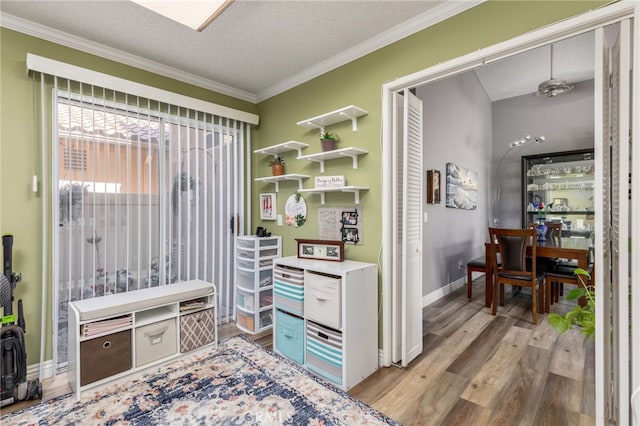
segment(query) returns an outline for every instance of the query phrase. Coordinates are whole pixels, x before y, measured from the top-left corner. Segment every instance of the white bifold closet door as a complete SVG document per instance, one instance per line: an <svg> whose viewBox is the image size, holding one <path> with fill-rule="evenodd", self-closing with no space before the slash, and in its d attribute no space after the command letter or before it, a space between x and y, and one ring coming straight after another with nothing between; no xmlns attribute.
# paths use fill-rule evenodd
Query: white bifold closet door
<svg viewBox="0 0 640 426"><path fill-rule="evenodd" d="M392 158L394 171L393 196L394 205L392 219L394 223L392 227L393 239L392 330L392 361L405 367L422 352L422 216L423 190L421 173L422 169L422 101L407 90L394 94L393 105L393 151Z"/></svg>
<svg viewBox="0 0 640 426"><path fill-rule="evenodd" d="M596 117L602 117L602 123L596 122L596 139L601 139L601 143L596 143L596 180L601 187L596 189L596 247L595 280L596 302L596 423L630 424L630 391L631 343L630 322L630 268L629 243L631 234L629 193L631 98L631 20L624 20L596 30L596 86L595 91Z"/></svg>

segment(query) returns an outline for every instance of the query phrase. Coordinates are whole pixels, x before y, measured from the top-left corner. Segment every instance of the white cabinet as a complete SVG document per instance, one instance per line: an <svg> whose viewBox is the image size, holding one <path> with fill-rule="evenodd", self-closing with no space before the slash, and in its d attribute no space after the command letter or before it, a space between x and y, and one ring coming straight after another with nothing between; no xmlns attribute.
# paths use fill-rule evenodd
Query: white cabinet
<svg viewBox="0 0 640 426"><path fill-rule="evenodd" d="M274 318L273 347L276 352L302 365L314 373L327 379L343 390L348 390L378 369L378 290L377 265L354 261L334 262L286 257L274 260Z"/></svg>
<svg viewBox="0 0 640 426"><path fill-rule="evenodd" d="M273 321L273 259L281 257L281 236L266 237L246 236L238 236L236 240L236 263L235 267L236 299L236 324L241 330L253 334L261 332L271 328Z"/></svg>
<svg viewBox="0 0 640 426"><path fill-rule="evenodd" d="M103 385L111 381L175 358L182 354L217 342L216 294L214 285L198 280L188 281L88 299L69 303L69 364L68 368L69 384L79 400L83 392Z"/></svg>

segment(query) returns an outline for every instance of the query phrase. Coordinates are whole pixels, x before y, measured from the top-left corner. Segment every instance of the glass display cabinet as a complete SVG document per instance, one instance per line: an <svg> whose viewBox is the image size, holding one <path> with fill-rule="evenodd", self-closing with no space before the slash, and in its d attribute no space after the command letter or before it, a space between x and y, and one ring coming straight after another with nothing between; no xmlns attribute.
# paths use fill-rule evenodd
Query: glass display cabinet
<svg viewBox="0 0 640 426"><path fill-rule="evenodd" d="M522 223L524 228L531 223L542 221L562 223L562 236L591 238L594 227L594 149L522 156ZM540 209L540 202L545 206Z"/></svg>

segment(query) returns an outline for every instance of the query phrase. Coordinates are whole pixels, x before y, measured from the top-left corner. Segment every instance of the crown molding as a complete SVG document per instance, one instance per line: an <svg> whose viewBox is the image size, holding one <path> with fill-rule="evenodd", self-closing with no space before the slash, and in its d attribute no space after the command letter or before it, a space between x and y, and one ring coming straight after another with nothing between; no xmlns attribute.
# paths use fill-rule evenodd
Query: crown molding
<svg viewBox="0 0 640 426"><path fill-rule="evenodd" d="M245 91L171 67L97 43L42 25L5 13L0 12L0 26L61 45L147 71L179 81L252 103L257 103L257 99L255 94Z"/></svg>
<svg viewBox="0 0 640 426"><path fill-rule="evenodd" d="M0 12L0 26L65 46L164 76L255 104L261 102L373 52L485 2L487 0L472 0L466 1L448 0L443 3L413 18L344 51L301 72L283 80L261 91L257 94L242 90L134 55L77 37L67 33L8 14Z"/></svg>
<svg viewBox="0 0 640 426"><path fill-rule="evenodd" d="M257 102L261 102L337 68L391 44L463 12L485 2L487 0L474 0L464 1L448 0L439 5L363 42L352 47L295 75L281 81L257 93Z"/></svg>

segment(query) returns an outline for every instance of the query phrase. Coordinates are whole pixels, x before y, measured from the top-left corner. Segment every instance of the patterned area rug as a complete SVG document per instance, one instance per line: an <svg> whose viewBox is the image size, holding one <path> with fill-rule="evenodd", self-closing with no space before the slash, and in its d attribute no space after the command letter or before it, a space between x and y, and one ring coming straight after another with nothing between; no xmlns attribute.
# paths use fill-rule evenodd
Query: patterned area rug
<svg viewBox="0 0 640 426"><path fill-rule="evenodd" d="M311 375L298 366L278 355L266 351L254 342L242 337L231 337L220 342L217 349L199 351L185 358L137 375L126 381L111 385L77 402L73 395L65 395L4 416L0 420L1 425L98 424L170 425L177 424L271 425L278 424L301 425L370 425L383 424L398 425L395 421L322 380Z"/></svg>

